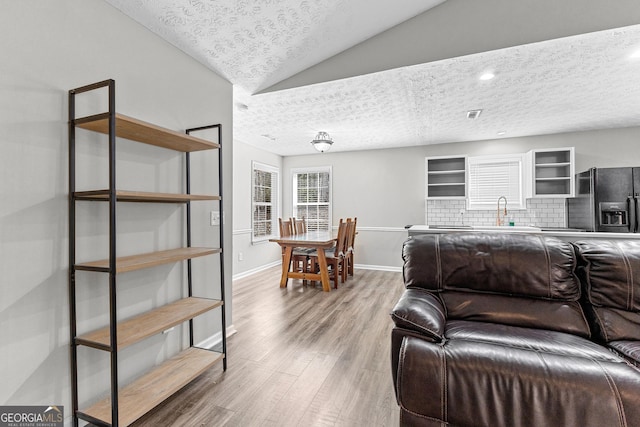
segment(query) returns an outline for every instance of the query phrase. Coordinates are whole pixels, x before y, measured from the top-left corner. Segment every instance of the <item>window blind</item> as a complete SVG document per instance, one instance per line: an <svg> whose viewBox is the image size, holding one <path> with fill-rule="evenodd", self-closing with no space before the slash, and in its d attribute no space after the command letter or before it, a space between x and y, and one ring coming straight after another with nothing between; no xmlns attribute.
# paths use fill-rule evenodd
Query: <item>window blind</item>
<svg viewBox="0 0 640 427"><path fill-rule="evenodd" d="M272 166L261 164L253 161L252 174L252 241L254 242L266 240L273 237L277 237L277 227L278 185L278 169Z"/></svg>
<svg viewBox="0 0 640 427"><path fill-rule="evenodd" d="M293 216L297 218L305 218L308 231L330 231L331 227L331 172L330 167L310 170L298 170L293 172Z"/></svg>
<svg viewBox="0 0 640 427"><path fill-rule="evenodd" d="M468 209L491 209L496 207L498 198L504 195L507 199L509 207L513 209L524 209L524 201L522 188L523 158L521 154L497 157L493 156L468 157L469 183Z"/></svg>

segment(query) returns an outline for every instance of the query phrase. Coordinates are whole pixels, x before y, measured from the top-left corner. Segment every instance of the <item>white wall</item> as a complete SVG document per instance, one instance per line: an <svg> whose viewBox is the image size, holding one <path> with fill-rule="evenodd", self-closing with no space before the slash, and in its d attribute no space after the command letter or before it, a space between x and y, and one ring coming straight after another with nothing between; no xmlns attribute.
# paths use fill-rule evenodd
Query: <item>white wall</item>
<svg viewBox="0 0 640 427"><path fill-rule="evenodd" d="M253 244L251 240L252 208L252 162L254 161L280 168L280 186L283 180L282 157L235 140L234 145L234 206L233 210L234 214L233 222L234 226L233 235L233 265L234 277L240 277L252 273L265 267L281 261L281 251L279 245L267 241Z"/></svg>
<svg viewBox="0 0 640 427"><path fill-rule="evenodd" d="M116 82L116 107L121 113L177 130L219 122L224 125L223 143L232 141L232 85L100 0L3 1L0 17L0 146L0 272L0 379L0 405L64 405L67 422L71 413L69 361L67 182L67 90L112 77ZM180 207L130 204L119 209L120 248L128 253L180 243L182 213ZM124 142L118 146L120 158L127 159L119 170L118 185L170 191L181 185L183 167L176 155ZM175 286L185 274L179 265L119 275L119 299L128 314L163 303L175 296ZM139 368L161 361L181 343L180 333L158 336L122 352L121 381L139 374ZM79 278L80 333L103 321L106 301L106 280L97 274L83 272ZM108 378L107 355L97 350L81 349L81 401L87 401L108 390L94 386ZM79 232L85 233L80 240L87 252L102 251L107 229L93 222L107 217L97 204L83 204ZM80 169L89 179L102 180L104 153L99 138L82 134L86 140L78 147L81 160L94 164ZM232 218L232 150L225 150L226 216ZM226 226L226 246L231 247L231 220ZM231 259L227 256L226 269L231 277ZM227 295L231 295L229 281Z"/></svg>

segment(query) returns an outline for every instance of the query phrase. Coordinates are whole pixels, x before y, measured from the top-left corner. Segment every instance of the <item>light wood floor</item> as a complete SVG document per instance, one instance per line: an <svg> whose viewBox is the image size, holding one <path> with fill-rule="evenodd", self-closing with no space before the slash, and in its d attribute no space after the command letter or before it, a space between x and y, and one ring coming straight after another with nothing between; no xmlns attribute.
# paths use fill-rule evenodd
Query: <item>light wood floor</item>
<svg viewBox="0 0 640 427"><path fill-rule="evenodd" d="M280 268L276 267L233 283L233 322L238 332L228 340L228 369L223 373L221 364L216 365L169 399L160 407L135 423L135 427L150 426L391 426L398 425L399 412L393 392L390 368L390 332L392 325L389 313L403 290L401 273L355 270L355 276L329 293L323 293L320 286L304 286L300 280L290 280L287 290L278 288Z"/></svg>

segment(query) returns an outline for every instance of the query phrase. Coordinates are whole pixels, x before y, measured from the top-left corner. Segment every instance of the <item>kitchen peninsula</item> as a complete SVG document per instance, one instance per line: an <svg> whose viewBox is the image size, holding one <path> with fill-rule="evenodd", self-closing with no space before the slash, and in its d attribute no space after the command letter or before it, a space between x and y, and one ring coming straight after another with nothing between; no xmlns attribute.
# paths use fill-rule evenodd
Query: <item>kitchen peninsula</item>
<svg viewBox="0 0 640 427"><path fill-rule="evenodd" d="M585 239L604 239L608 240L619 239L636 239L640 240L640 233L591 232L581 231L573 229L553 228L544 228L529 226L441 226L413 225L408 228L409 237L422 234L434 234L457 233L461 232L520 233L547 235L554 236L563 240L570 241L575 241Z"/></svg>

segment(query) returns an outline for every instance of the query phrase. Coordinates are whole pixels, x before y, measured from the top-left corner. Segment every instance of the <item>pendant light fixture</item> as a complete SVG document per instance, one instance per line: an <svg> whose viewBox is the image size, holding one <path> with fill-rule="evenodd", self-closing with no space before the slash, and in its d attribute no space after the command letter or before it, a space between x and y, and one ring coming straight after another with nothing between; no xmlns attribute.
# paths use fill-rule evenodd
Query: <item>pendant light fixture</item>
<svg viewBox="0 0 640 427"><path fill-rule="evenodd" d="M333 143L332 139L327 132L321 131L316 135L315 139L311 141L311 143L317 151L322 152L328 151Z"/></svg>

